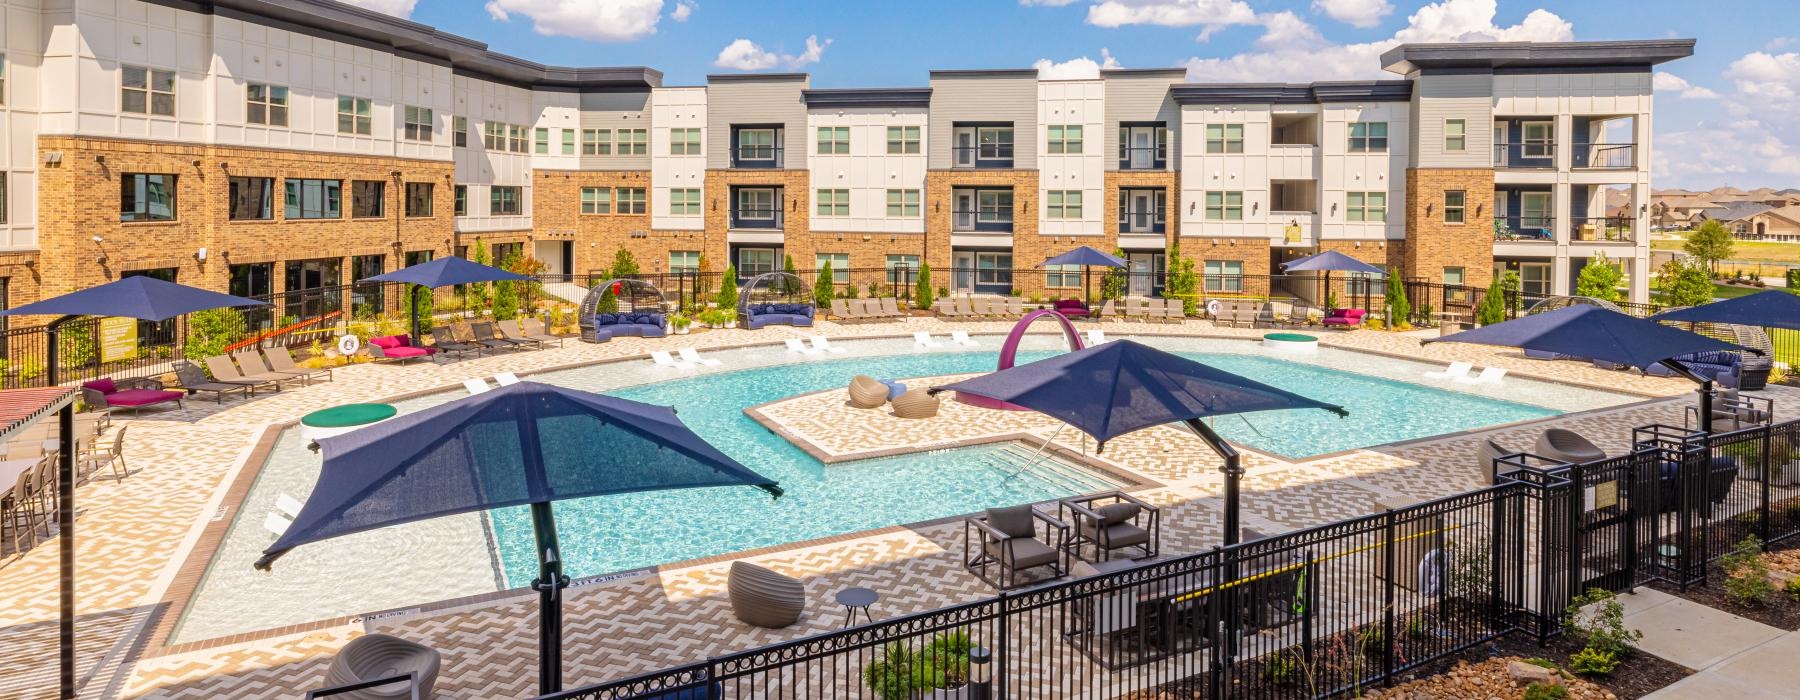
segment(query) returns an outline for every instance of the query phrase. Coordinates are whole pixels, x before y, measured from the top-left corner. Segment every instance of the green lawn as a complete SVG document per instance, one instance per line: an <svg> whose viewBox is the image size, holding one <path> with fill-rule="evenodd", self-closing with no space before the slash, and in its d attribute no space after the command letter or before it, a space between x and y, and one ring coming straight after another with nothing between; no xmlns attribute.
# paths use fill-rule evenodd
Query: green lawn
<svg viewBox="0 0 1800 700"><path fill-rule="evenodd" d="M1730 259L1749 261L1764 261L1774 263L1791 263L1800 264L1800 243L1792 243L1761 241L1735 241ZM1682 251L1684 240L1662 239L1652 239L1652 250L1663 250Z"/></svg>
<svg viewBox="0 0 1800 700"><path fill-rule="evenodd" d="M1720 299L1730 299L1748 295L1767 290L1772 288L1740 287L1714 283L1714 297Z"/></svg>

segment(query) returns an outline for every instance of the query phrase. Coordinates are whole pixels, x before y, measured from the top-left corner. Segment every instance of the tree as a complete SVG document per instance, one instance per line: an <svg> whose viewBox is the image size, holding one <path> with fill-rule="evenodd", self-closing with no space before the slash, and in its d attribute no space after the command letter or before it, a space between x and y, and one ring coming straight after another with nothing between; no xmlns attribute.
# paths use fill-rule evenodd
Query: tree
<svg viewBox="0 0 1800 700"><path fill-rule="evenodd" d="M236 308L221 308L198 311L188 317L188 334L183 349L183 356L189 359L199 361L207 357L224 354L224 348L246 337L247 327L243 314ZM76 324L70 327L81 327L86 324Z"/></svg>
<svg viewBox="0 0 1800 700"><path fill-rule="evenodd" d="M1506 317L1506 292L1502 276L1496 276L1491 282L1489 287L1476 311L1476 322L1482 326L1490 325L1502 322Z"/></svg>
<svg viewBox="0 0 1800 700"><path fill-rule="evenodd" d="M739 297L739 291L736 285L737 274L734 265L728 264L723 276L720 288L715 299L716 305L722 309L737 309Z"/></svg>
<svg viewBox="0 0 1800 700"><path fill-rule="evenodd" d="M411 291L413 299L413 311L418 319L418 327L420 333L428 332L433 326L434 304L434 292L431 288L420 285L411 285Z"/></svg>
<svg viewBox="0 0 1800 700"><path fill-rule="evenodd" d="M1122 298L1128 288L1129 268L1109 268L1103 278L1101 288L1101 300L1110 300ZM1121 248L1115 248L1114 255L1121 258L1127 256Z"/></svg>
<svg viewBox="0 0 1800 700"><path fill-rule="evenodd" d="M633 254L628 250L621 248L616 251L612 265L609 271L610 278L634 278L640 275L640 270Z"/></svg>
<svg viewBox="0 0 1800 700"><path fill-rule="evenodd" d="M1178 241L1169 248L1167 253L1168 277L1165 283L1164 296L1168 298L1177 298L1182 300L1185 314L1192 316L1196 314L1198 309L1198 277L1195 272L1194 262L1181 256Z"/></svg>
<svg viewBox="0 0 1800 700"><path fill-rule="evenodd" d="M1619 301L1618 287L1623 279L1623 273L1616 267L1610 263L1604 253L1597 253L1581 270L1577 278L1576 295L1588 297L1610 302Z"/></svg>
<svg viewBox="0 0 1800 700"><path fill-rule="evenodd" d="M519 306L519 296L518 289L519 283L511 280L502 280L495 283L495 291L492 309L492 314L495 320L511 320L518 318ZM506 260L502 262L502 268L519 265L518 254L514 253L507 256Z"/></svg>
<svg viewBox="0 0 1800 700"><path fill-rule="evenodd" d="M784 254L784 265L783 270L789 275L794 276L782 279L782 291L787 295L792 295L802 291L798 288L799 282L797 267L791 255Z"/></svg>
<svg viewBox="0 0 1800 700"><path fill-rule="evenodd" d="M1697 264L1689 264L1679 260L1671 259L1660 268L1657 284L1661 303L1666 306L1695 306L1712 301L1714 290L1706 270Z"/></svg>
<svg viewBox="0 0 1800 700"><path fill-rule="evenodd" d="M1387 324L1389 329L1398 330L1409 326L1412 309L1403 284L1397 269L1390 269L1387 275L1387 287L1385 295L1385 306L1387 310Z"/></svg>
<svg viewBox="0 0 1800 700"><path fill-rule="evenodd" d="M464 285L465 302L464 307L473 314L478 308L487 306L489 301L487 284L480 282ZM492 260L487 246L483 242L478 236L472 245L473 254L469 261L483 265L488 265Z"/></svg>
<svg viewBox="0 0 1800 700"><path fill-rule="evenodd" d="M834 275L830 261L825 261L818 271L818 277L813 290L813 300L816 308L821 309L829 308L834 297Z"/></svg>
<svg viewBox="0 0 1800 700"><path fill-rule="evenodd" d="M1717 220L1708 219L1688 235L1683 247L1684 251L1698 260L1703 268L1710 272L1716 270L1716 264L1733 256L1734 240L1728 229Z"/></svg>
<svg viewBox="0 0 1800 700"><path fill-rule="evenodd" d="M914 309L930 309L934 302L935 288L931 284L929 264L921 263L917 277L912 304Z"/></svg>

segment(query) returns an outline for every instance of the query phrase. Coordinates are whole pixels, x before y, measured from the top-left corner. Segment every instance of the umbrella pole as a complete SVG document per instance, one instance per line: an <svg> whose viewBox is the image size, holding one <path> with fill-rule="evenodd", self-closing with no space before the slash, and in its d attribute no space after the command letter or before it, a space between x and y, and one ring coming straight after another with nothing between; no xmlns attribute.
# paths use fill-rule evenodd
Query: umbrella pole
<svg viewBox="0 0 1800 700"><path fill-rule="evenodd" d="M411 322L411 339L414 344L423 345L423 341L420 335L420 320L418 314L418 301L417 296L420 290L425 288L421 285L411 285L408 289L407 305L408 303Z"/></svg>
<svg viewBox="0 0 1800 700"><path fill-rule="evenodd" d="M562 653L562 590L569 586L569 579L562 574L557 536L551 504L547 502L531 504L533 528L540 561L539 577L531 584L540 594L540 627L539 631L540 655L540 695L562 691L561 657Z"/></svg>
<svg viewBox="0 0 1800 700"><path fill-rule="evenodd" d="M59 555L59 697L67 700L76 698L75 622L75 490L74 406L72 402L59 410L58 476L55 505L57 510ZM52 321L46 328L46 359L48 363L48 386L60 386L59 351L61 325L78 317L69 314Z"/></svg>
<svg viewBox="0 0 1800 700"><path fill-rule="evenodd" d="M1195 434L1208 444L1213 451L1223 458L1224 464L1221 470L1225 476L1222 539L1224 546L1238 545L1240 529L1240 484L1244 471L1241 466L1239 453L1211 428L1198 419L1190 418L1185 421Z"/></svg>

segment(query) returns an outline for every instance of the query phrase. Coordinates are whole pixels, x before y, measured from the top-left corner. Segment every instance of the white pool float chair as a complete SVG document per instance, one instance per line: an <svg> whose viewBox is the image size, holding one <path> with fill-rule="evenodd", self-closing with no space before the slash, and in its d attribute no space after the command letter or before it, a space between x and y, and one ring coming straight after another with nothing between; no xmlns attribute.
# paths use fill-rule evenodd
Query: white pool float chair
<svg viewBox="0 0 1800 700"><path fill-rule="evenodd" d="M952 332L952 341L957 344L964 346L975 346L979 343L973 340L965 330L956 330Z"/></svg>
<svg viewBox="0 0 1800 700"><path fill-rule="evenodd" d="M468 392L472 395L484 393L492 389L483 378L470 378L463 381L463 385Z"/></svg>
<svg viewBox="0 0 1800 700"><path fill-rule="evenodd" d="M1467 378L1469 372L1473 366L1471 362L1452 362L1447 368L1441 371L1430 371L1423 373L1424 377L1430 379L1462 379Z"/></svg>
<svg viewBox="0 0 1800 700"><path fill-rule="evenodd" d="M720 360L701 357L696 349L691 347L678 349L678 354L681 360L697 365L712 366L718 366L722 364Z"/></svg>
<svg viewBox="0 0 1800 700"><path fill-rule="evenodd" d="M1474 384L1496 384L1500 382L1508 372L1508 369L1491 366L1486 366L1477 376L1471 377L1465 376L1455 378L1460 382Z"/></svg>
<svg viewBox="0 0 1800 700"><path fill-rule="evenodd" d="M664 367L683 370L692 369L696 366L690 362L675 360L668 351L657 350L650 353L654 365L658 367Z"/></svg>
<svg viewBox="0 0 1800 700"><path fill-rule="evenodd" d="M1086 332L1086 340L1089 347L1107 342L1104 329L1088 329Z"/></svg>
<svg viewBox="0 0 1800 700"><path fill-rule="evenodd" d="M819 351L806 346L803 340L799 338L788 338L784 340L788 353L799 353L805 355L814 355L819 354Z"/></svg>
<svg viewBox="0 0 1800 700"><path fill-rule="evenodd" d="M303 505L301 502L285 493L279 493L276 499L275 506L277 511L288 518L292 519L297 517Z"/></svg>
<svg viewBox="0 0 1800 700"><path fill-rule="evenodd" d="M819 335L810 338L812 348L817 351L838 354L846 352L843 348L832 346L829 340L825 336Z"/></svg>
<svg viewBox="0 0 1800 700"><path fill-rule="evenodd" d="M263 528L271 533L277 538L281 537L292 523L289 519L276 512L268 512L262 524Z"/></svg>
<svg viewBox="0 0 1800 700"><path fill-rule="evenodd" d="M521 381L514 373L508 372L503 372L495 375L494 379L496 384L502 387L517 384Z"/></svg>
<svg viewBox="0 0 1800 700"><path fill-rule="evenodd" d="M927 348L931 348L942 347L941 343L932 338L928 332L921 331L913 333L916 347Z"/></svg>

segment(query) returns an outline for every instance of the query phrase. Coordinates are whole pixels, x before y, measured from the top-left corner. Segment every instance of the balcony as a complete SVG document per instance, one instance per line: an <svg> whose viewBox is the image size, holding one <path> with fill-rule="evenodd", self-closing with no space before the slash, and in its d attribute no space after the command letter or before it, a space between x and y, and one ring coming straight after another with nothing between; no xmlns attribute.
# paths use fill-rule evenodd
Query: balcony
<svg viewBox="0 0 1800 700"><path fill-rule="evenodd" d="M1167 150L1166 146L1133 147L1121 146L1118 170L1154 171L1167 169Z"/></svg>
<svg viewBox="0 0 1800 700"><path fill-rule="evenodd" d="M783 148L765 145L742 145L733 149L731 167L741 169L777 169L782 167L783 157Z"/></svg>
<svg viewBox="0 0 1800 700"><path fill-rule="evenodd" d="M1014 145L1008 143L958 147L952 147L953 165L957 168L990 169L1009 169L1014 167Z"/></svg>
<svg viewBox="0 0 1800 700"><path fill-rule="evenodd" d="M1612 216L1608 217L1572 217L1569 228L1571 242L1608 242L1635 243L1635 219L1624 216Z"/></svg>
<svg viewBox="0 0 1800 700"><path fill-rule="evenodd" d="M1166 232L1166 215L1163 208L1134 208L1121 208L1119 212L1118 233L1125 234L1161 234Z"/></svg>
<svg viewBox="0 0 1800 700"><path fill-rule="evenodd" d="M1636 165L1635 154L1635 143L1576 143L1572 156L1571 168L1576 169L1634 169Z"/></svg>
<svg viewBox="0 0 1800 700"><path fill-rule="evenodd" d="M965 209L952 210L952 232L1009 233L1013 231L1013 217L1010 207L1000 210L984 208L971 210Z"/></svg>
<svg viewBox="0 0 1800 700"><path fill-rule="evenodd" d="M734 207L729 211L730 218L729 227L735 229L782 229L784 224L784 213L779 207Z"/></svg>
<svg viewBox="0 0 1800 700"><path fill-rule="evenodd" d="M1534 216L1514 214L1510 215L1502 215L1496 216L1494 226L1494 240L1501 242L1524 243L1555 243L1551 218L1547 216Z"/></svg>
<svg viewBox="0 0 1800 700"><path fill-rule="evenodd" d="M1495 142L1493 163L1495 168L1520 169L1555 169L1555 142L1533 142L1519 143Z"/></svg>

